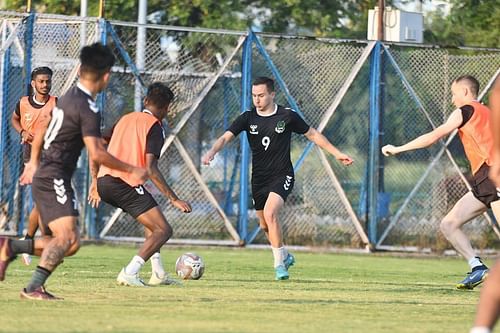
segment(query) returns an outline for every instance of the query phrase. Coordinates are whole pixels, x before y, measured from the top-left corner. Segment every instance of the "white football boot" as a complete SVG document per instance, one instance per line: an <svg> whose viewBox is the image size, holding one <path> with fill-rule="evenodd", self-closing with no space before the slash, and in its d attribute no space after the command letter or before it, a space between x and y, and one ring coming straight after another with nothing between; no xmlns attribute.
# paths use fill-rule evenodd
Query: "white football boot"
<svg viewBox="0 0 500 333"><path fill-rule="evenodd" d="M163 285L182 285L182 282L173 278L169 277L170 276L166 273L162 276L153 271L150 279L148 283L148 285L154 286Z"/></svg>
<svg viewBox="0 0 500 333"><path fill-rule="evenodd" d="M117 283L120 285L131 286L142 287L146 287L146 285L142 279L136 274L130 275L125 273L125 268L122 268L117 278Z"/></svg>

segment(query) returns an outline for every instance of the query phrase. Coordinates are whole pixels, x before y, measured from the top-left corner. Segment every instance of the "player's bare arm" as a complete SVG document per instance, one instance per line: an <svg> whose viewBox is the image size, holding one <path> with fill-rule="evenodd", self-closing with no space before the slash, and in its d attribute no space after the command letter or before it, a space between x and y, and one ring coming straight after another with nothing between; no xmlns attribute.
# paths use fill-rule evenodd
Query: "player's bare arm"
<svg viewBox="0 0 500 333"><path fill-rule="evenodd" d="M94 161L91 159L89 159L89 167L91 178L91 183L89 189L88 199L88 203L94 208L97 208L101 200L97 190L97 176L99 168L99 164L98 164Z"/></svg>
<svg viewBox="0 0 500 333"><path fill-rule="evenodd" d="M84 136L83 140L88 151L90 159L99 165L104 165L110 168L131 173L141 183L145 182L148 178L147 170L140 168L135 167L119 160L107 152L102 142L101 138L90 136Z"/></svg>
<svg viewBox="0 0 500 333"><path fill-rule="evenodd" d="M34 137L32 134L27 131L22 129L20 116L15 113L17 112L13 112L11 120L12 126L20 135L21 139L21 143L30 143L33 141Z"/></svg>
<svg viewBox="0 0 500 333"><path fill-rule="evenodd" d="M334 156L340 162L345 165L350 165L353 163L353 159L347 155L343 153L333 145L330 142L325 136L318 131L312 127L311 126L307 132L304 135L311 141Z"/></svg>
<svg viewBox="0 0 500 333"><path fill-rule="evenodd" d="M218 138L211 148L202 158L202 163L205 165L209 165L210 163L214 158L217 153L229 142L234 138L234 134L230 131L226 131L223 135Z"/></svg>
<svg viewBox="0 0 500 333"><path fill-rule="evenodd" d="M385 156L389 156L398 154L402 152L424 148L428 147L435 143L442 138L448 135L452 132L460 127L463 121L462 113L460 109L456 109L450 116L446 122L432 131L422 135L411 141L403 145L399 146L390 145L386 145L382 148L382 152Z"/></svg>
<svg viewBox="0 0 500 333"><path fill-rule="evenodd" d="M51 115L46 115L40 122L39 126L36 131L32 142L32 146L31 150L30 161L26 164L23 172L20 178L20 184L23 185L31 184L35 173L38 167L40 159L42 146L44 141L45 134L49 125L51 119Z"/></svg>
<svg viewBox="0 0 500 333"><path fill-rule="evenodd" d="M179 199L173 190L169 186L158 168L157 159L154 154L146 154L146 163L149 175L151 180L162 193L170 200L171 204L183 212L188 213L192 211L191 205L187 202Z"/></svg>

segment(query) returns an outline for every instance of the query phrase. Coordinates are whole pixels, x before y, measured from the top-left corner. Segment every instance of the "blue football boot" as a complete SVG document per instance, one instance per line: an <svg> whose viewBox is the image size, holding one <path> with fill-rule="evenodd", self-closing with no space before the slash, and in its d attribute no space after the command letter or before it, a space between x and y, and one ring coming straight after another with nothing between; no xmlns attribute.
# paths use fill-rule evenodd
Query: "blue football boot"
<svg viewBox="0 0 500 333"><path fill-rule="evenodd" d="M285 260L284 261L284 265L287 270L292 266L295 264L295 257L290 253L289 252Z"/></svg>
<svg viewBox="0 0 500 333"><path fill-rule="evenodd" d="M289 279L289 274L287 270L284 265L280 265L275 268L275 279L278 280L285 280Z"/></svg>
<svg viewBox="0 0 500 333"><path fill-rule="evenodd" d="M475 267L471 272L467 273L467 275L465 279L460 282L456 285L457 289L466 289L471 290L473 289L480 284L485 280L488 274L489 270L485 265Z"/></svg>

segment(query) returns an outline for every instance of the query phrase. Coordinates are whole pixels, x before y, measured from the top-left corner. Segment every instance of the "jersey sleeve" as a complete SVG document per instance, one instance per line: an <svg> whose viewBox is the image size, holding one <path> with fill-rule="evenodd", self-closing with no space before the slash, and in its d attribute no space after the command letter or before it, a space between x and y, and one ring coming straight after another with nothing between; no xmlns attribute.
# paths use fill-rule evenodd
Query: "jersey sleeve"
<svg viewBox="0 0 500 333"><path fill-rule="evenodd" d="M458 127L460 128L464 126L470 119L472 116L474 112L474 110L473 106L469 105L465 105L460 108L461 110L462 115L463 119L462 124Z"/></svg>
<svg viewBox="0 0 500 333"><path fill-rule="evenodd" d="M248 112L244 112L237 117L227 130L231 132L235 136L236 136L241 132L246 130L248 125Z"/></svg>
<svg viewBox="0 0 500 333"><path fill-rule="evenodd" d="M148 132L146 140L146 154L152 154L159 158L161 153L161 150L163 146L165 138L163 128L159 123L155 123Z"/></svg>
<svg viewBox="0 0 500 333"><path fill-rule="evenodd" d="M20 101L18 101L15 108L15 111L14 111L16 115L20 117L21 116L20 109Z"/></svg>
<svg viewBox="0 0 500 333"><path fill-rule="evenodd" d="M310 127L297 112L293 111L291 111L291 130L296 133L300 134L304 134L308 131Z"/></svg>
<svg viewBox="0 0 500 333"><path fill-rule="evenodd" d="M101 137L101 132L100 128L101 120L101 114L99 111L95 102L88 98L87 102L82 103L80 110L81 132L83 137L89 136L94 137Z"/></svg>

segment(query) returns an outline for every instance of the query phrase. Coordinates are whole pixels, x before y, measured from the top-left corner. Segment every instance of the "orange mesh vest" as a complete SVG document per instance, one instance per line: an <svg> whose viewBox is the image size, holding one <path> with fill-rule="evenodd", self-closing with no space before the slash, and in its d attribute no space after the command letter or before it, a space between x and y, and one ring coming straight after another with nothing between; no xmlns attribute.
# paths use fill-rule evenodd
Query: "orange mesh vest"
<svg viewBox="0 0 500 333"><path fill-rule="evenodd" d="M471 165L472 173L475 174L484 163L491 166L493 153L493 137L490 128L490 110L485 106L475 101L474 101L469 104L474 108L473 116L458 130L467 157Z"/></svg>
<svg viewBox="0 0 500 333"><path fill-rule="evenodd" d="M20 122L22 129L34 135L40 120L43 119L42 115L46 115L50 113L56 104L56 96L49 96L49 98L45 105L41 108L35 108L30 104L28 96L23 96L20 101Z"/></svg>
<svg viewBox="0 0 500 333"><path fill-rule="evenodd" d="M108 152L118 159L124 162L137 167L146 167L146 144L147 136L150 130L155 123L159 123L159 120L154 116L145 112L132 112L122 117L115 126L108 147ZM120 178L130 186L134 187L142 184L133 179L129 173L101 166L98 175L100 177L107 175Z"/></svg>

